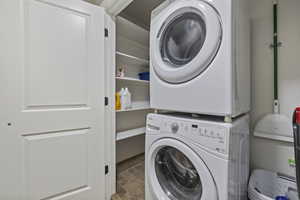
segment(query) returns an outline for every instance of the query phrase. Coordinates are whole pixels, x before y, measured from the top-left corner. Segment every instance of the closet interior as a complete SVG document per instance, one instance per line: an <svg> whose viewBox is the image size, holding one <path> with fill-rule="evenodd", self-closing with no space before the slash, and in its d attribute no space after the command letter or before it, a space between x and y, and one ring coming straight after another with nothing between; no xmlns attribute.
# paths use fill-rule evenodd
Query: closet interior
<svg viewBox="0 0 300 200"><path fill-rule="evenodd" d="M116 163L119 163L140 154L144 153L145 145L145 135L146 117L148 113L153 112L150 108L149 83L149 79L147 77L142 80L139 75L141 73L149 73L149 34L151 10L161 2L159 2L146 6L141 6L140 3L148 3L144 1L133 1L130 5L121 12L116 18L116 50L115 89L115 93L119 93L123 87L125 90L127 87L131 95L131 107L127 108L116 108L115 112L116 136Z"/></svg>
<svg viewBox="0 0 300 200"><path fill-rule="evenodd" d="M115 143L113 144L112 157L116 157L111 162L112 166L109 168L112 170L111 177L112 190L107 193L116 192L115 199L119 195L119 191L113 189L121 188L118 178L122 173L135 165L139 167L143 165L145 146L146 118L148 113L155 112L150 107L150 85L149 78L139 76L140 73L149 73L150 59L149 50L151 11L163 2L163 0L134 0L114 18L115 40L115 45L113 70L111 80L112 85L110 93L116 95L124 88L128 88L131 95L131 107L127 108L115 106L112 113L113 128ZM144 166L139 172L140 176L141 195L143 192ZM128 192L128 194L137 194L134 192Z"/></svg>

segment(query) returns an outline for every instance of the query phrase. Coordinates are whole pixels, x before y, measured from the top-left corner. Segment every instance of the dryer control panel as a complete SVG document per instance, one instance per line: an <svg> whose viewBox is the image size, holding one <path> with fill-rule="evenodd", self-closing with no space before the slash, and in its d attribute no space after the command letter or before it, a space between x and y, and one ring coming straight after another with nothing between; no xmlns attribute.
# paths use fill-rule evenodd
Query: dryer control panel
<svg viewBox="0 0 300 200"><path fill-rule="evenodd" d="M230 133L230 129L223 126L218 125L214 124L209 124L204 122L200 122L194 123L190 121L181 121L167 120L163 120L161 128L161 131L167 133L175 134L177 135L193 141L195 143L199 144L199 145L222 154L228 154L228 149L227 145L228 137Z"/></svg>

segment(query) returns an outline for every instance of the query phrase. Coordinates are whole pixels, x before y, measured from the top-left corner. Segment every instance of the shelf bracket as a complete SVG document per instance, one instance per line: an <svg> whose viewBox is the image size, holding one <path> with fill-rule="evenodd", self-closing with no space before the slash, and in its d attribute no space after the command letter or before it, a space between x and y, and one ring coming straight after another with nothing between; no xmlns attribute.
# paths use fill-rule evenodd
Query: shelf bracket
<svg viewBox="0 0 300 200"><path fill-rule="evenodd" d="M107 165L105 165L105 174L106 176L109 172L109 166Z"/></svg>
<svg viewBox="0 0 300 200"><path fill-rule="evenodd" d="M105 106L108 106L109 102L109 98L107 97L105 97Z"/></svg>
<svg viewBox="0 0 300 200"><path fill-rule="evenodd" d="M109 33L107 27L106 29L105 27L104 32L105 37L108 37Z"/></svg>

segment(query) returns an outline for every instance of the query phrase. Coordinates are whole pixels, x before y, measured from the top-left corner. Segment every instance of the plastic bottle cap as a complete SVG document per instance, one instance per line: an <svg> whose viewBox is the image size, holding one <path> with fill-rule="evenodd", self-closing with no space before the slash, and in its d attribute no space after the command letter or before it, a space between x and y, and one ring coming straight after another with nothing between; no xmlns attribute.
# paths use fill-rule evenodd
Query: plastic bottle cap
<svg viewBox="0 0 300 200"><path fill-rule="evenodd" d="M295 111L295 120L297 124L300 124L300 107L297 107Z"/></svg>
<svg viewBox="0 0 300 200"><path fill-rule="evenodd" d="M287 197L283 196L278 196L277 195L276 200L289 200Z"/></svg>

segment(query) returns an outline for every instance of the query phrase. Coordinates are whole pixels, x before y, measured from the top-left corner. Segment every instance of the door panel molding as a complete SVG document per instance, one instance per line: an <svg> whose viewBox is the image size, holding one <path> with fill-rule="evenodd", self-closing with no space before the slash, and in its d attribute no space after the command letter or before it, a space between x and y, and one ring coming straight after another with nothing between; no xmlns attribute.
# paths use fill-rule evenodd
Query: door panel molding
<svg viewBox="0 0 300 200"><path fill-rule="evenodd" d="M74 0L2 0L0 4L0 11L4 17L0 19L1 24L0 73L1 100L0 109L0 159L1 163L0 172L0 199L19 200L97 200L105 198L104 153L104 122L105 118L104 97L105 92L104 67L104 9L82 1Z"/></svg>

